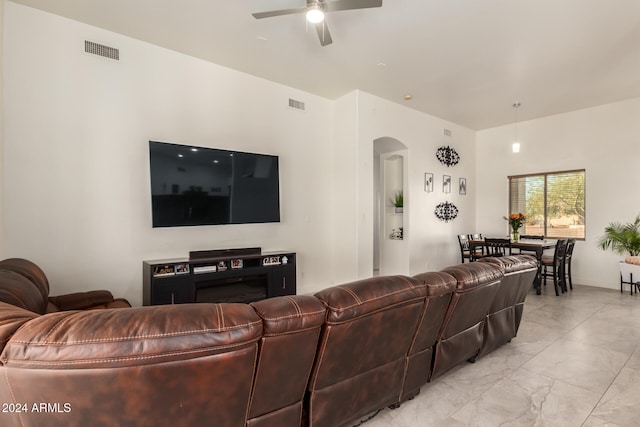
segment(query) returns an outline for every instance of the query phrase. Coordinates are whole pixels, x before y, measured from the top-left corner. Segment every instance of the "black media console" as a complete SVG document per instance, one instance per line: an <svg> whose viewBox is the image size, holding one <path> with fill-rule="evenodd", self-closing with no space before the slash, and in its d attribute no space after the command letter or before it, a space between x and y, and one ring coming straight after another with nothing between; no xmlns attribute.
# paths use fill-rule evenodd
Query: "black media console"
<svg viewBox="0 0 640 427"><path fill-rule="evenodd" d="M296 254L291 252L262 253L261 247L191 252L188 259L143 261L143 305L152 305L209 302L236 302L247 303L281 295L294 295L296 291Z"/></svg>

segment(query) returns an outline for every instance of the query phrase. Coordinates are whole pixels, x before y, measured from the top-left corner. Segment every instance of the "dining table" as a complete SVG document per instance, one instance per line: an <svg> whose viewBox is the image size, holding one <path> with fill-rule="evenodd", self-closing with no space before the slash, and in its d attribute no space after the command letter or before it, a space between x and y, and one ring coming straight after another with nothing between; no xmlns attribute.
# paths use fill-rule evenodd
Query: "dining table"
<svg viewBox="0 0 640 427"><path fill-rule="evenodd" d="M542 269L542 256L545 250L554 248L558 240L546 239L520 239L511 241L511 249L518 249L522 252L531 252L537 258L537 271L533 284L537 295L541 295ZM474 261L473 254L484 254L484 240L469 240L469 248L472 255L472 261Z"/></svg>

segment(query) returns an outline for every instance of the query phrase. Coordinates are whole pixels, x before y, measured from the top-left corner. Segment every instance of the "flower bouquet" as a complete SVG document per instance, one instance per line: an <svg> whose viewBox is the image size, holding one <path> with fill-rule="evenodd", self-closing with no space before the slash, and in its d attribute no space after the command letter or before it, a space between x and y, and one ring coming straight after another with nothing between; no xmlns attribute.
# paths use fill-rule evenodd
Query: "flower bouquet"
<svg viewBox="0 0 640 427"><path fill-rule="evenodd" d="M521 213L516 214L510 214L508 218L504 217L509 223L511 227L512 231L513 239L518 241L519 234L519 230L525 222L525 216Z"/></svg>

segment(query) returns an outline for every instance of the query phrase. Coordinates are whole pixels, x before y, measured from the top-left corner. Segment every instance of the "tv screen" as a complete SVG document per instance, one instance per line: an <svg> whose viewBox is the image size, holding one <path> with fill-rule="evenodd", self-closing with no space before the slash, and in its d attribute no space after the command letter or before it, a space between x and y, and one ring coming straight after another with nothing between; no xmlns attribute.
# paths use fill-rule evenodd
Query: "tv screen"
<svg viewBox="0 0 640 427"><path fill-rule="evenodd" d="M255 154L227 150L188 146L154 141L149 141L152 208L153 227L168 227L225 224L280 222L278 156Z"/></svg>

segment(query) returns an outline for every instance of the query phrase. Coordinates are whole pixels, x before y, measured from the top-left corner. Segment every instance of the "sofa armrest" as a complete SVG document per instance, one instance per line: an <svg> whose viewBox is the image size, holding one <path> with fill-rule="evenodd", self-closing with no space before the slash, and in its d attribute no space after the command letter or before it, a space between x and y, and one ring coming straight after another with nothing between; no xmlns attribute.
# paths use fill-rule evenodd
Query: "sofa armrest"
<svg viewBox="0 0 640 427"><path fill-rule="evenodd" d="M92 307L106 305L113 302L114 298L111 292L106 290L95 290L97 291L80 292L67 294L53 297L49 297L49 303L53 304L57 310L52 310L55 311L82 310L92 308Z"/></svg>

